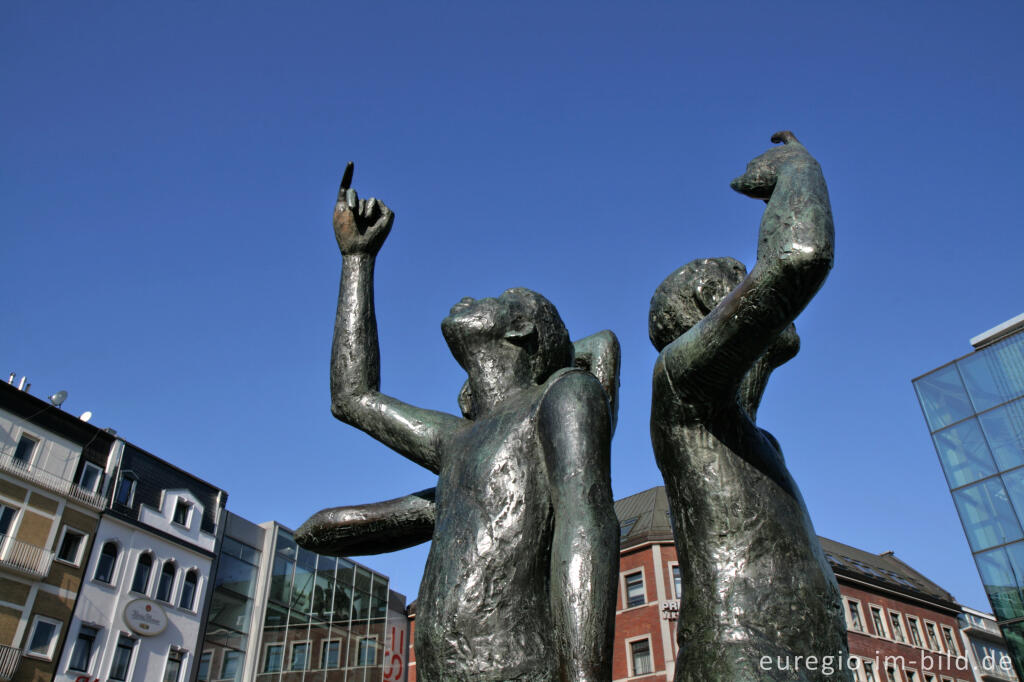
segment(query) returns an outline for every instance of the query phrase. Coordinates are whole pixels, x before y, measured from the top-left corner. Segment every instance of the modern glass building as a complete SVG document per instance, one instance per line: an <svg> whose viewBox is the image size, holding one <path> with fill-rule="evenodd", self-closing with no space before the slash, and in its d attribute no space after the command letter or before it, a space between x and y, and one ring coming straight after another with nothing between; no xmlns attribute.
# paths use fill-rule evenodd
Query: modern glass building
<svg viewBox="0 0 1024 682"><path fill-rule="evenodd" d="M291 531L275 522L256 525L230 513L216 569L197 681L218 680L272 682L398 682L404 680L408 630L404 596L390 591L388 578L347 559L320 555L297 547Z"/></svg>
<svg viewBox="0 0 1024 682"><path fill-rule="evenodd" d="M1024 679L1024 314L970 340L975 351L912 381L967 538L992 607L1011 652L1018 676Z"/></svg>

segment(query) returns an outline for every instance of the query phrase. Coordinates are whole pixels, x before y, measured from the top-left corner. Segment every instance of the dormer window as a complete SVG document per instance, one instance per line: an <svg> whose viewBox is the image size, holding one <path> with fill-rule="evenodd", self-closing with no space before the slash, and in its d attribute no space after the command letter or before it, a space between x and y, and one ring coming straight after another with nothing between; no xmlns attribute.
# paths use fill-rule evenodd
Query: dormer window
<svg viewBox="0 0 1024 682"><path fill-rule="evenodd" d="M121 477L116 490L115 499L116 504L128 507L133 505L136 483L135 475L130 472L124 472Z"/></svg>
<svg viewBox="0 0 1024 682"><path fill-rule="evenodd" d="M189 524L189 520L191 512L192 505L184 499L179 498L176 503L172 520L176 524L183 526L187 528Z"/></svg>

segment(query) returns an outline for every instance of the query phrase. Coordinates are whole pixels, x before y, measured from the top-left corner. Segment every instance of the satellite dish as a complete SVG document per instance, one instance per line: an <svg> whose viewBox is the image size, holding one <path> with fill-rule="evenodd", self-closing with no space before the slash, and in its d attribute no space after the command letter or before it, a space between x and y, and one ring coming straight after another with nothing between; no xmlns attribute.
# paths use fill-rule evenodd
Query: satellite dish
<svg viewBox="0 0 1024 682"><path fill-rule="evenodd" d="M59 407L61 406L68 396L67 391L62 390L48 397L49 399L54 406Z"/></svg>
<svg viewBox="0 0 1024 682"><path fill-rule="evenodd" d="M90 411L87 411L80 415L79 419L83 421L84 422L88 422L94 414Z"/></svg>

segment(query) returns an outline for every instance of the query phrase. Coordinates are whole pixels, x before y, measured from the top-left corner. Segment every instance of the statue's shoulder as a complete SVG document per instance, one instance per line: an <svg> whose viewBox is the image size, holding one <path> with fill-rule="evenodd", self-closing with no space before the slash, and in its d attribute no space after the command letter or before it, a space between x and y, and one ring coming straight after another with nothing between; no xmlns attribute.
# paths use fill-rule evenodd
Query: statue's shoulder
<svg viewBox="0 0 1024 682"><path fill-rule="evenodd" d="M600 398L603 403L606 398L604 389L597 377L585 369L574 367L567 367L556 371L543 383L540 404L553 400L560 402L565 400L584 401L592 397Z"/></svg>

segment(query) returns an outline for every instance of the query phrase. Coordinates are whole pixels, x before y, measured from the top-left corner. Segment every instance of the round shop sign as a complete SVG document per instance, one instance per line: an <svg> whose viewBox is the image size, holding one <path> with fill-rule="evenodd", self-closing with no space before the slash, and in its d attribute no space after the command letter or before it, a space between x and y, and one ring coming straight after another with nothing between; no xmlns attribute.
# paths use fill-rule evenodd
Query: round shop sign
<svg viewBox="0 0 1024 682"><path fill-rule="evenodd" d="M167 615L160 605L150 599L135 599L125 606L123 615L126 625L135 633L142 636L155 636L163 632L167 625Z"/></svg>

